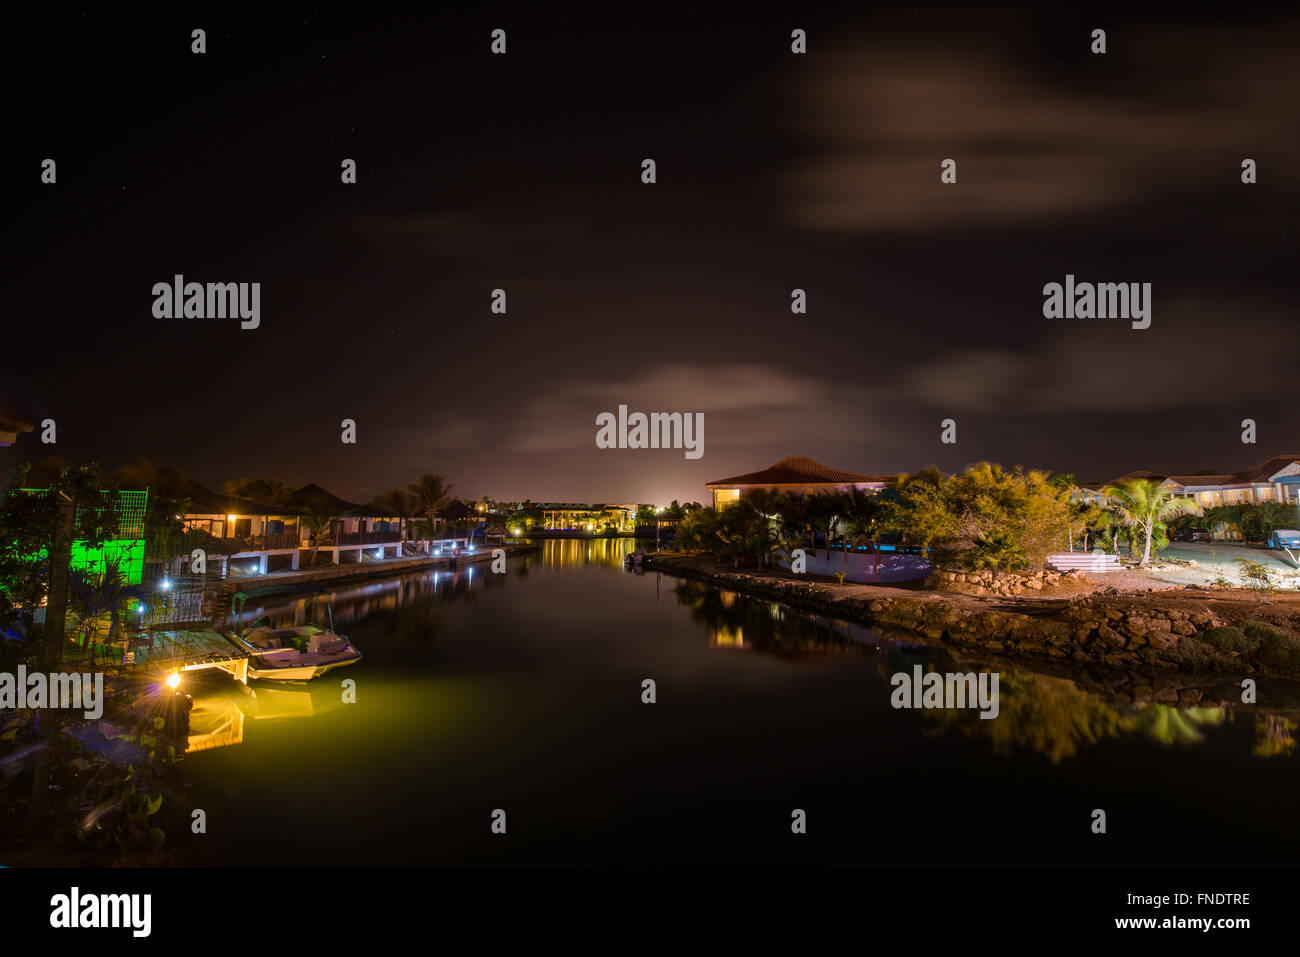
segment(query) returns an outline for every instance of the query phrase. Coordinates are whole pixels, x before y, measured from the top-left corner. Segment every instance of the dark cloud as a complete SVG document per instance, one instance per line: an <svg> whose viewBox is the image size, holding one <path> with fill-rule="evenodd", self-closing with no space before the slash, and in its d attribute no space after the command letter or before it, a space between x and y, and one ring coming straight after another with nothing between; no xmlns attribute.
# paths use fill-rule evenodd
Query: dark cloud
<svg viewBox="0 0 1300 957"><path fill-rule="evenodd" d="M1300 148L1300 127L1293 120L1300 84L1294 61L1300 38L1295 20L1225 33L1218 24L1192 30L1169 24L1111 29L1108 54L1078 59L1066 85L1058 75L1046 75L1028 53L1026 29L1009 17L991 17L961 39L943 31L887 30L825 39L812 73L791 95L787 123L809 146L785 178L785 212L794 225L817 230L933 230L954 226L987 228L1085 213L1099 214L1169 195L1189 198L1239 182L1241 158L1253 157L1267 169L1267 176L1294 191L1300 182L1288 159ZM1089 31L1075 30L1071 36L1043 35L1042 43L1069 41L1086 49ZM940 161L957 160L958 183L940 185ZM1108 57L1128 67L1118 88Z"/></svg>

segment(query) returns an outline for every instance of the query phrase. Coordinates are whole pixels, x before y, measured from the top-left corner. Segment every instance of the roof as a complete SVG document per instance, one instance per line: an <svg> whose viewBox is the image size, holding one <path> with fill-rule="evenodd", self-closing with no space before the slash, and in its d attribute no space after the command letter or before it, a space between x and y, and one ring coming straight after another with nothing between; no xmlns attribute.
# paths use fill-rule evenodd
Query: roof
<svg viewBox="0 0 1300 957"><path fill-rule="evenodd" d="M114 476L137 482L144 481L156 498L186 499L190 502L189 510L191 514L221 514L263 515L267 514L264 508L248 500L234 497L210 490L177 470L162 465L145 474L138 469L125 468L117 471Z"/></svg>
<svg viewBox="0 0 1300 957"><path fill-rule="evenodd" d="M153 644L147 659L150 664L161 664L173 668L236 660L248 657L248 652L242 649L226 637L210 629L195 630L179 629L150 629L153 639Z"/></svg>
<svg viewBox="0 0 1300 957"><path fill-rule="evenodd" d="M866 474L831 468L808 457L792 456L783 459L766 469L705 483L706 487L751 485L758 486L793 485L834 485L890 482L894 476Z"/></svg>
<svg viewBox="0 0 1300 957"><path fill-rule="evenodd" d="M1165 475L1143 470L1134 470L1105 483L1084 485L1083 487L1097 489L1138 479L1172 483L1185 487L1238 485L1267 482L1270 477L1293 463L1300 462L1300 454L1284 454L1275 456L1264 462L1244 468L1233 473Z"/></svg>
<svg viewBox="0 0 1300 957"><path fill-rule="evenodd" d="M1182 486L1209 486L1234 484L1241 481L1231 474L1201 474L1199 475L1170 475L1164 480Z"/></svg>
<svg viewBox="0 0 1300 957"><path fill-rule="evenodd" d="M291 509L304 512L325 511L340 517L374 517L381 518L396 517L389 515L386 511L369 506L358 505L339 498L315 483L311 483L294 491L290 497Z"/></svg>
<svg viewBox="0 0 1300 957"><path fill-rule="evenodd" d="M612 506L602 503L531 503L528 508L545 511L585 511L602 512L620 506Z"/></svg>
<svg viewBox="0 0 1300 957"><path fill-rule="evenodd" d="M1266 482L1270 477L1291 464L1300 461L1300 454L1283 454L1256 465L1245 468L1234 474L1238 482Z"/></svg>
<svg viewBox="0 0 1300 957"><path fill-rule="evenodd" d="M1161 482L1165 480L1166 476L1145 470L1133 470L1106 482L1096 483L1085 487L1098 488L1098 489L1131 481L1141 480Z"/></svg>
<svg viewBox="0 0 1300 957"><path fill-rule="evenodd" d="M1263 462L1244 468L1233 473L1206 475L1170 475L1167 480L1182 486L1200 486L1237 485L1267 483L1272 476L1292 464L1300 461L1300 454L1283 454L1271 458Z"/></svg>

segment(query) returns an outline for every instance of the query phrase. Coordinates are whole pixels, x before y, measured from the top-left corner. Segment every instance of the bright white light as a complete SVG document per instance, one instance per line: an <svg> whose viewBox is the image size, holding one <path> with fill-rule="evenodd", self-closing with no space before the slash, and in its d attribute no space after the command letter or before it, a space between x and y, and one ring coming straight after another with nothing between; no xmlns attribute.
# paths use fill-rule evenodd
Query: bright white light
<svg viewBox="0 0 1300 957"><path fill-rule="evenodd" d="M136 610L137 614L143 614L145 611L145 606L142 604L138 604Z"/></svg>
<svg viewBox="0 0 1300 957"><path fill-rule="evenodd" d="M166 578L164 578L161 583L160 588L165 591L170 589L171 585L170 581Z"/></svg>
<svg viewBox="0 0 1300 957"><path fill-rule="evenodd" d="M174 672L166 678L166 683L169 688L175 689L179 687L180 681L180 672Z"/></svg>

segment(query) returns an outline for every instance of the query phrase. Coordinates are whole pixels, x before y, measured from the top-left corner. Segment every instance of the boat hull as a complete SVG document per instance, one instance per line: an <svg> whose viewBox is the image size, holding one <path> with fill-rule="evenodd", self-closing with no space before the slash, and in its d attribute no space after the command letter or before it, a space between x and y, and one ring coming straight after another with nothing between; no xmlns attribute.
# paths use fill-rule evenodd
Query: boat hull
<svg viewBox="0 0 1300 957"><path fill-rule="evenodd" d="M332 670L353 664L362 659L360 654L345 660L320 664L280 667L259 667L251 662L248 671L248 677L255 680L294 683L300 683L312 680Z"/></svg>

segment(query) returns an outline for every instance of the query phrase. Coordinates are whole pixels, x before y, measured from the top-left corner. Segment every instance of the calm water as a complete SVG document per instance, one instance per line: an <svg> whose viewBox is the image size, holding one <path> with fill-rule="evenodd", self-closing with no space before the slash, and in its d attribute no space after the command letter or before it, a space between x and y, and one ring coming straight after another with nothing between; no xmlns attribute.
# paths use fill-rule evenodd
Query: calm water
<svg viewBox="0 0 1300 957"><path fill-rule="evenodd" d="M320 679L308 690L243 689L215 676L194 688L193 752L184 763L194 805L207 811L209 834L168 839L186 863L227 865L388 865L657 863L1024 864L1208 864L1293 863L1300 844L1295 808L1300 765L1288 748L1286 716L1265 722L1248 713L1115 704L1059 678L1003 670L1000 718L981 722L975 713L893 710L888 676L920 663L958 671L941 652L883 642L872 632L665 576L624 572L620 557L634 545L624 542L555 541L496 577L484 566L370 584L336 594L334 623L366 653L364 662ZM268 598L264 608L280 624L302 619L303 603ZM1106 809L1109 834L1090 834L1091 809ZM808 812L808 834L789 833L794 808ZM506 810L508 835L490 833L491 813ZM341 704L342 679L356 680L357 703ZM657 681L657 704L640 702L645 677Z"/></svg>

